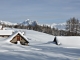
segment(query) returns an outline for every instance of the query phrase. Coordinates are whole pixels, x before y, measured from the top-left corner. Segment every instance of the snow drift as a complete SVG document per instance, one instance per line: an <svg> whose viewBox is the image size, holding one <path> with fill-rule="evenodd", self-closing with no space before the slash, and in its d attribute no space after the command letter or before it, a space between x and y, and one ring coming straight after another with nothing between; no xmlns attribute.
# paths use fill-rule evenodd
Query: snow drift
<svg viewBox="0 0 80 60"><path fill-rule="evenodd" d="M80 47L80 36L57 36L57 40L63 45L76 47Z"/></svg>

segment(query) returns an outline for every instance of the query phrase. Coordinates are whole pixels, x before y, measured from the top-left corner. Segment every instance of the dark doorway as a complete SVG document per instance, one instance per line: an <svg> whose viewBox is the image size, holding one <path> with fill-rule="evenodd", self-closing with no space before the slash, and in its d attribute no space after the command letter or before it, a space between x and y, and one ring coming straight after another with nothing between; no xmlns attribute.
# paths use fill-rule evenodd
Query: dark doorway
<svg viewBox="0 0 80 60"><path fill-rule="evenodd" d="M20 41L20 37L21 36L17 35L17 41Z"/></svg>

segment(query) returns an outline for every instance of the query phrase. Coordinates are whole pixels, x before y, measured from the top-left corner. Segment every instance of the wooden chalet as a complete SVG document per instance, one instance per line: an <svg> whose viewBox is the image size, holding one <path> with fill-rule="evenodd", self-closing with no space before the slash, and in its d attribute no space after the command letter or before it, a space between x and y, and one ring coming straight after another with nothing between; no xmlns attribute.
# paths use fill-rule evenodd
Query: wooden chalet
<svg viewBox="0 0 80 60"><path fill-rule="evenodd" d="M9 37L10 42L16 44L20 43L22 45L28 45L29 42L26 40L28 40L22 33L17 31L18 32L16 32Z"/></svg>

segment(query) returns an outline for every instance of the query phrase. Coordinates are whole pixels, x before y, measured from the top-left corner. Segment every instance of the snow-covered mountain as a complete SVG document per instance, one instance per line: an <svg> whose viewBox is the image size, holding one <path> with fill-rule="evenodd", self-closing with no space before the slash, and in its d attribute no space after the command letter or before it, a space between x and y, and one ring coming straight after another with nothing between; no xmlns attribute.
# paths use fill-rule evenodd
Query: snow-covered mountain
<svg viewBox="0 0 80 60"><path fill-rule="evenodd" d="M28 26L29 25L34 26L38 24L38 22L36 21L32 21L28 19L19 24L21 25Z"/></svg>
<svg viewBox="0 0 80 60"><path fill-rule="evenodd" d="M27 26L29 25L34 26L38 24L38 22L36 21L32 21L28 19L26 20L22 21L24 22L17 23L13 23L8 21L4 21L0 20L0 24L11 25L18 25L16 24Z"/></svg>
<svg viewBox="0 0 80 60"><path fill-rule="evenodd" d="M17 24L26 26L30 25L33 26L37 25L44 26L42 25L48 26L52 28L56 28L57 30L57 28L61 30L65 30L66 24L67 23L62 23L56 24L58 23L48 24L40 24L36 21L33 21L29 19L25 20L23 22L17 23L13 23L6 21L4 21L0 20L0 24L11 25L17 25Z"/></svg>
<svg viewBox="0 0 80 60"><path fill-rule="evenodd" d="M56 28L57 29L58 28L60 30L65 30L66 24L67 23L58 23L60 24L53 23L51 26L51 28Z"/></svg>
<svg viewBox="0 0 80 60"><path fill-rule="evenodd" d="M11 25L17 25L17 23L12 23L8 21L4 21L0 20L0 24Z"/></svg>
<svg viewBox="0 0 80 60"><path fill-rule="evenodd" d="M66 24L67 23L62 23L56 24L58 23L55 23L51 24L41 24L42 27L43 25L46 26L57 29L61 30L65 30ZM40 25L40 24L39 23L39 25Z"/></svg>

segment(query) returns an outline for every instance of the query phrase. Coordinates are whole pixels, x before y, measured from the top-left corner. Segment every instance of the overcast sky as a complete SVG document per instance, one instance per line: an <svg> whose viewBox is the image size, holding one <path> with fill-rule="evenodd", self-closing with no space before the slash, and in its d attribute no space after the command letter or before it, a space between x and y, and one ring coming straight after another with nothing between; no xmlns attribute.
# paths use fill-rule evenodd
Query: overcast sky
<svg viewBox="0 0 80 60"><path fill-rule="evenodd" d="M48 24L55 23L67 22L65 21L73 17L78 18L80 21L80 0L0 0L0 20L8 21L13 22L21 22L27 19L39 21L37 22L42 23L50 23Z"/></svg>

